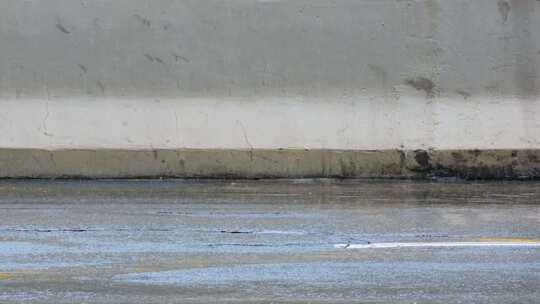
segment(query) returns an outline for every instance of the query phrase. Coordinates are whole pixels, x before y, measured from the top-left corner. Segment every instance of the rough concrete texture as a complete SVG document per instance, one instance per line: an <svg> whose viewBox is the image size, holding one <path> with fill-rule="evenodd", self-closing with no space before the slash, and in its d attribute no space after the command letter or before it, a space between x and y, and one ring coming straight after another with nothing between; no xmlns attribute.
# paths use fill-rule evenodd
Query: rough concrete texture
<svg viewBox="0 0 540 304"><path fill-rule="evenodd" d="M326 178L422 178L455 177L465 179L531 179L540 177L540 150L458 150L432 151L418 150L412 151L390 150L373 151L301 150L158 150L146 151L124 150L60 150L54 151L23 149L0 149L0 177L60 178L78 177L97 178L179 177L184 178L309 178L319 177Z"/></svg>
<svg viewBox="0 0 540 304"><path fill-rule="evenodd" d="M183 0L80 0L0 0L0 147L8 159L33 159L14 166L7 164L0 168L0 176L84 176L88 177L165 176L246 177L347 176L448 176L501 178L538 176L537 162L525 156L540 149L540 35L540 1L530 0L337 0L209 0L205 1ZM429 165L406 167L399 151L429 151ZM176 156L176 151L198 151L184 167ZM148 156L155 150L172 155L172 161L161 163ZM271 153L273 161L247 157L243 150L257 151L249 155ZM484 151L480 157L468 152L453 155L453 150ZM330 152L329 166L321 159ZM27 148L20 156L10 154Z"/></svg>
<svg viewBox="0 0 540 304"><path fill-rule="evenodd" d="M66 149L114 149L137 150L170 149L303 149L369 150L528 149L540 149L540 104L540 99L528 100L508 97L448 98L426 99L425 94L416 93L386 102L384 98L364 96L341 98L193 98L161 99L141 98L61 98L49 100L31 99L0 100L0 130L0 148L33 148L49 150Z"/></svg>
<svg viewBox="0 0 540 304"><path fill-rule="evenodd" d="M0 39L3 48L0 53L1 95L5 97L103 96L170 97L202 96L221 98L225 96L311 96L392 95L394 91L417 91L424 96L452 95L462 97L483 95L537 97L539 92L540 46L540 3L535 0L377 0L205 0L116 0L73 0L1 0Z"/></svg>

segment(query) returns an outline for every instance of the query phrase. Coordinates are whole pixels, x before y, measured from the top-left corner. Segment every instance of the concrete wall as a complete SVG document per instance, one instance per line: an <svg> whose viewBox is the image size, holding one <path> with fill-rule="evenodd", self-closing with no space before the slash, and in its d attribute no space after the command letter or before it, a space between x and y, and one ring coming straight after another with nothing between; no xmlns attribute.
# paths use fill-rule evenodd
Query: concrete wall
<svg viewBox="0 0 540 304"><path fill-rule="evenodd" d="M540 2L533 0L222 0L26 0L0 0L0 155L0 177L21 176L52 177L59 176L118 177L149 176L267 176L280 177L329 176L346 177L439 175L443 166L447 175L479 177L538 177L540 139ZM166 170L152 160L132 159L135 152L155 151L217 153L212 161L192 159L194 170L169 169L180 163L181 156ZM347 158L346 164L354 163L354 171L337 164L332 172L323 161L307 161L329 153L340 160L343 152L363 155L376 150L392 161L384 166L368 157ZM42 153L65 155L61 150L71 150L76 160L59 169L45 156L38 165L31 155ZM249 156L257 175L231 160L228 153L252 156L255 151L273 161L266 163ZM420 173L405 166L400 155L429 155ZM87 151L109 155L107 162L89 162ZM291 153L286 158L305 165L298 167L282 159L285 152ZM486 152L489 160L479 160L477 151ZM390 163L400 170L385 170ZM462 157L451 157L457 150Z"/></svg>

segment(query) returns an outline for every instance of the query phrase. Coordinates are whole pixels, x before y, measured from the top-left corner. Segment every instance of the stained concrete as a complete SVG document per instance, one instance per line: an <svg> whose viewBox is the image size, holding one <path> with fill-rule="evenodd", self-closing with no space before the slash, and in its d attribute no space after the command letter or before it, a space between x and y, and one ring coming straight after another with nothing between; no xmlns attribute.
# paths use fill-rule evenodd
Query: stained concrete
<svg viewBox="0 0 540 304"><path fill-rule="evenodd" d="M142 97L175 97L203 96L214 98L233 96L255 97L270 96L328 97L390 94L394 89L412 95L406 86L427 88L432 97L461 90L473 95L518 96L538 96L540 60L537 53L540 48L540 35L537 30L540 18L540 4L535 0L500 1L496 0L377 0L290 0L286 1L242 0L176 0L124 0L110 1L33 0L29 1L3 0L0 4L0 39L3 43L0 55L0 96L28 98L119 96Z"/></svg>
<svg viewBox="0 0 540 304"><path fill-rule="evenodd" d="M158 149L145 151L135 150L60 150L52 151L29 149L0 149L0 177L5 178L140 178L144 177L215 178L245 178L249 179L272 178L442 178L475 179L540 179L540 150L416 150L412 151L394 150L363 151L347 150L204 150L191 149L167 150Z"/></svg>

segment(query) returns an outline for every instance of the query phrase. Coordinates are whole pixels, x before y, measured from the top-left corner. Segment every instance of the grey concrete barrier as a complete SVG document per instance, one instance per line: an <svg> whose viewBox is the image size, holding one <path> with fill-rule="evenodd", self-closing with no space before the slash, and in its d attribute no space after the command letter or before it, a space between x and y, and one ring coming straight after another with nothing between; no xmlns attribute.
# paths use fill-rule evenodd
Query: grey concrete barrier
<svg viewBox="0 0 540 304"><path fill-rule="evenodd" d="M167 176L190 177L402 177L451 176L470 178L539 178L537 151L540 147L540 2L533 0L191 0L26 0L0 0L0 177L148 177ZM416 168L415 151L423 151L430 159ZM167 157L154 159L154 152Z"/></svg>

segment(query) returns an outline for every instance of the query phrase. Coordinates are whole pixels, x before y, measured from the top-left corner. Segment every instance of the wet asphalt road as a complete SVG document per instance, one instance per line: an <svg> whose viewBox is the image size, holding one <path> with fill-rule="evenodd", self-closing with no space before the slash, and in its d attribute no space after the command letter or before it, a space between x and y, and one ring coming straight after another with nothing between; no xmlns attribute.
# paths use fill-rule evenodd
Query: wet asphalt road
<svg viewBox="0 0 540 304"><path fill-rule="evenodd" d="M327 180L224 182L215 181L6 181L0 182L0 303L190 303L225 302L398 303L540 303L540 216L540 182L503 183L439 183L400 181L337 181ZM393 247L386 244L450 244L449 247ZM472 242L481 246L461 247L452 245ZM510 246L483 246L483 244L514 243ZM384 243L387 248L362 248Z"/></svg>

